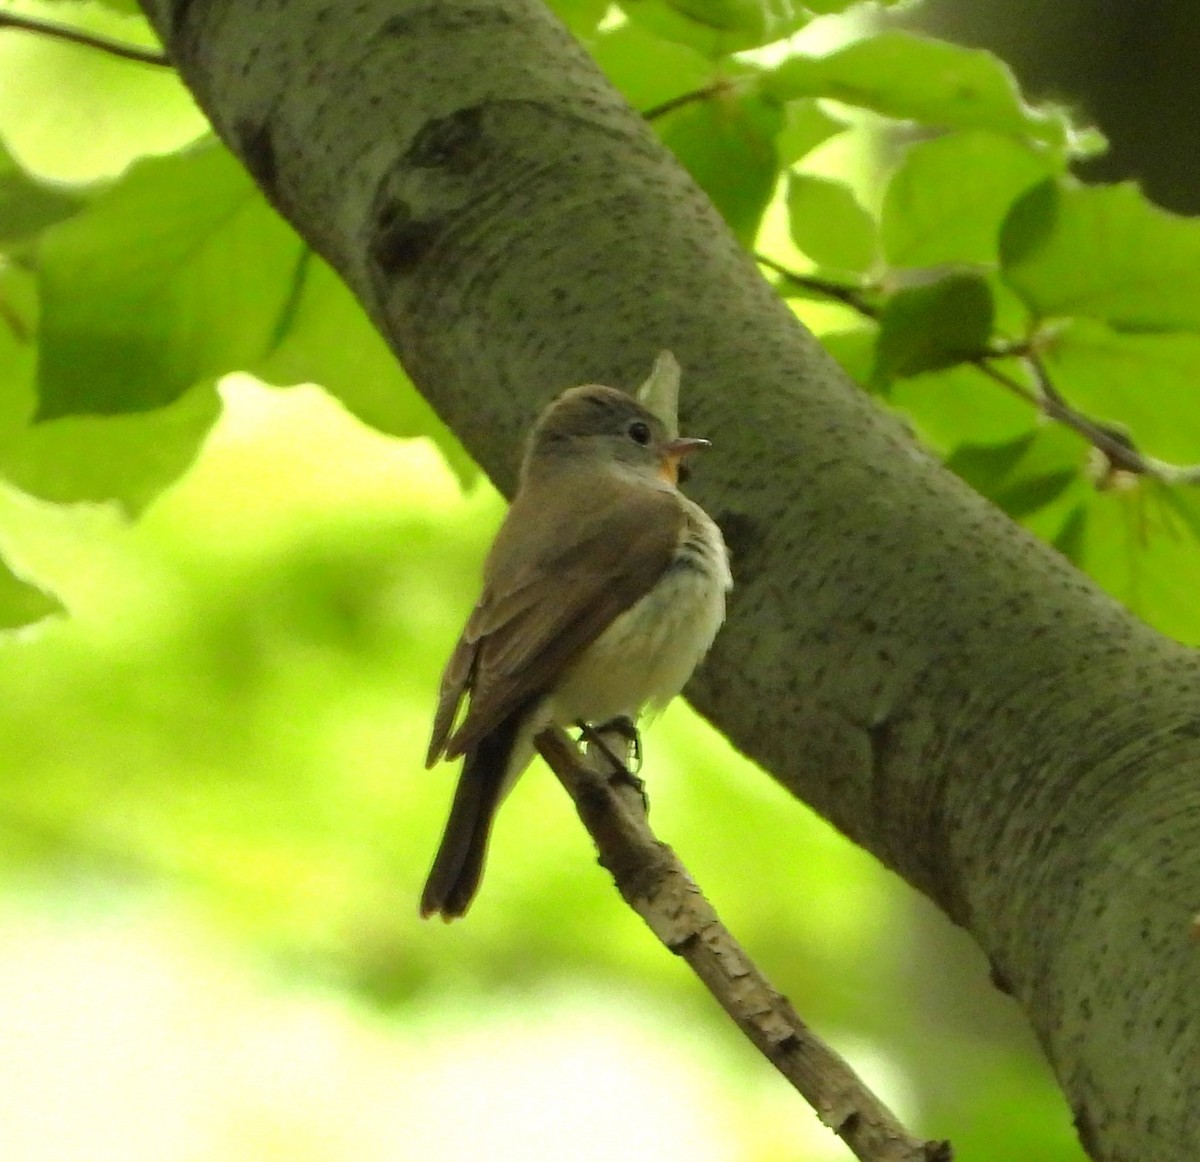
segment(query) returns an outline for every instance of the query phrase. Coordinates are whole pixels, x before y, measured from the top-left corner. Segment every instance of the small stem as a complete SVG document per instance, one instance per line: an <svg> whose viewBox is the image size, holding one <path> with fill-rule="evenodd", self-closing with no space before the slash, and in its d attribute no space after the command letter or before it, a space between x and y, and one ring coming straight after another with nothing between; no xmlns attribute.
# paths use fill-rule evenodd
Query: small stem
<svg viewBox="0 0 1200 1162"><path fill-rule="evenodd" d="M1127 434L1115 428L1095 421L1073 408L1055 388L1038 356L1032 353L1027 360L1041 391L1043 409L1047 415L1080 433L1100 451L1114 468L1140 474L1151 474L1150 465Z"/></svg>
<svg viewBox="0 0 1200 1162"><path fill-rule="evenodd" d="M1148 473L1168 485L1176 485L1193 486L1200 485L1200 465L1175 465L1146 455L1144 459L1148 467Z"/></svg>
<svg viewBox="0 0 1200 1162"><path fill-rule="evenodd" d="M686 92L643 111L642 115L645 120L652 121L687 105L710 99L732 88L731 81L720 79L704 87Z"/></svg>
<svg viewBox="0 0 1200 1162"><path fill-rule="evenodd" d="M865 288L855 287L812 276L802 275L786 267L765 255L755 252L754 257L757 262L797 286L842 303L866 318L877 319L880 313L878 308L866 298Z"/></svg>
<svg viewBox="0 0 1200 1162"><path fill-rule="evenodd" d="M1070 405L1053 384L1042 362L1031 344L1015 344L1000 351L992 350L968 360L979 370L1004 388L1041 411L1049 418L1074 430L1100 452L1112 470L1153 478L1171 485L1200 485L1200 465L1175 465L1144 454L1127 434L1119 429L1095 420ZM990 360L1001 357L1019 357L1034 376L1038 390L1033 391L993 365Z"/></svg>
<svg viewBox="0 0 1200 1162"><path fill-rule="evenodd" d="M1023 384L992 365L987 356L981 355L967 360L982 373L1026 403L1041 411L1042 407L1037 395Z"/></svg>
<svg viewBox="0 0 1200 1162"><path fill-rule="evenodd" d="M7 27L69 42L92 48L120 58L140 63L171 67L171 61L164 52L131 45L72 27L5 12L0 14L0 29Z"/></svg>
<svg viewBox="0 0 1200 1162"><path fill-rule="evenodd" d="M1153 478L1172 485L1200 485L1200 465L1176 465L1145 455L1124 431L1091 418L1069 404L1053 384L1032 340L995 340L984 349L963 360L1019 398L1052 419L1079 433L1101 453L1111 469ZM864 295L864 288L856 288L795 272L763 254L756 253L754 257L758 263L796 285L846 305L866 318L878 319L882 312ZM996 366L998 360L1017 359L1029 368L1037 384L1037 390L1032 390Z"/></svg>

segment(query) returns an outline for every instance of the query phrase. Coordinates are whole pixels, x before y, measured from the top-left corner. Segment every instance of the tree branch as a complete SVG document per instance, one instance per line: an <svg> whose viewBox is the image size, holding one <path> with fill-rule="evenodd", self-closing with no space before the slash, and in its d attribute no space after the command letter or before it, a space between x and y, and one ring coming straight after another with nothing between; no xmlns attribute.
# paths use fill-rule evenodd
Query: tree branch
<svg viewBox="0 0 1200 1162"><path fill-rule="evenodd" d="M1026 341L993 345L962 360L1053 420L1079 433L1099 452L1107 466L1106 476L1120 472L1153 478L1170 485L1200 485L1200 465L1176 465L1147 455L1139 450L1132 438L1119 428L1091 418L1071 405L1055 387L1037 351L1036 338ZM881 309L869 298L870 288L851 286L796 272L761 253L755 253L756 261L794 285L839 302L868 319L879 320ZM1038 387L1034 392L996 366L997 361L1016 358L1030 370Z"/></svg>
<svg viewBox="0 0 1200 1162"><path fill-rule="evenodd" d="M68 26L6 12L0 12L0 29L7 27L73 43L87 47L124 59L139 63L170 67L172 63L168 55L160 50L142 48Z"/></svg>
<svg viewBox="0 0 1200 1162"><path fill-rule="evenodd" d="M842 1058L804 1023L786 998L771 986L721 921L674 852L655 837L649 827L641 794L628 780L614 780L610 760L591 743L585 758L560 729L553 728L537 736L536 747L572 797L581 819L599 850L601 864L612 874L618 890L668 950L682 957L748 1038L810 1104L824 1124L840 1137L861 1162L951 1162L950 1143L915 1139ZM605 734L603 742L617 754L623 754L628 742L615 734Z"/></svg>

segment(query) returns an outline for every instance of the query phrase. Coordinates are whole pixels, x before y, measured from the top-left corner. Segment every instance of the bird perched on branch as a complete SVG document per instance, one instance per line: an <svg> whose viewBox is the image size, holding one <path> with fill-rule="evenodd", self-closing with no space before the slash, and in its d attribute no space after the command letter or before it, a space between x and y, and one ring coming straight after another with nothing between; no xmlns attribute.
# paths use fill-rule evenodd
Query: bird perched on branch
<svg viewBox="0 0 1200 1162"><path fill-rule="evenodd" d="M678 363L664 351L636 398L611 387L591 385L568 389L547 406L529 436L516 496L486 559L482 592L444 671L426 764L465 756L450 816L420 901L421 916L440 914L447 920L463 915L478 890L493 818L504 795L533 758L535 735L549 726L599 726L665 705L679 692L709 648L725 616L725 594L731 584L727 550L717 525L678 489L680 462L709 441L677 435ZM463 698L469 699L466 714L456 726Z"/></svg>

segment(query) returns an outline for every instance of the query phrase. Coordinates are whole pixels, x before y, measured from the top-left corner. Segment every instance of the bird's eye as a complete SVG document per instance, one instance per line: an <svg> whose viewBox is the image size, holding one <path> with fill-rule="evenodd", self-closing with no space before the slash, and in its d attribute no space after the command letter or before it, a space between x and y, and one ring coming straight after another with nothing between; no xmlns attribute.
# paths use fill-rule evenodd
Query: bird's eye
<svg viewBox="0 0 1200 1162"><path fill-rule="evenodd" d="M638 444L644 446L649 444L651 440L651 432L649 426L645 423L640 421L636 421L629 426L628 431L629 436Z"/></svg>

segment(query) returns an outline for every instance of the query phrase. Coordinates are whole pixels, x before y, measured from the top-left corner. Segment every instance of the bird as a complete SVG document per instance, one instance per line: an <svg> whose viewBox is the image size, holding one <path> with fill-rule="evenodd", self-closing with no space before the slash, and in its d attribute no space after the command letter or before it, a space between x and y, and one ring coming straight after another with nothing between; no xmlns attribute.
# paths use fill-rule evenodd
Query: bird
<svg viewBox="0 0 1200 1162"><path fill-rule="evenodd" d="M674 434L679 368L670 352L663 352L637 397L614 387L592 384L566 389L544 409L527 438L516 494L484 563L482 592L449 658L441 682L425 767L464 756L447 824L420 899L420 914L450 920L464 915L479 889L493 820L504 796L533 758L535 736L549 726L599 726L661 708L679 693L711 645L725 617L726 595L732 584L728 552L717 524L678 488L682 462L710 441Z"/></svg>

